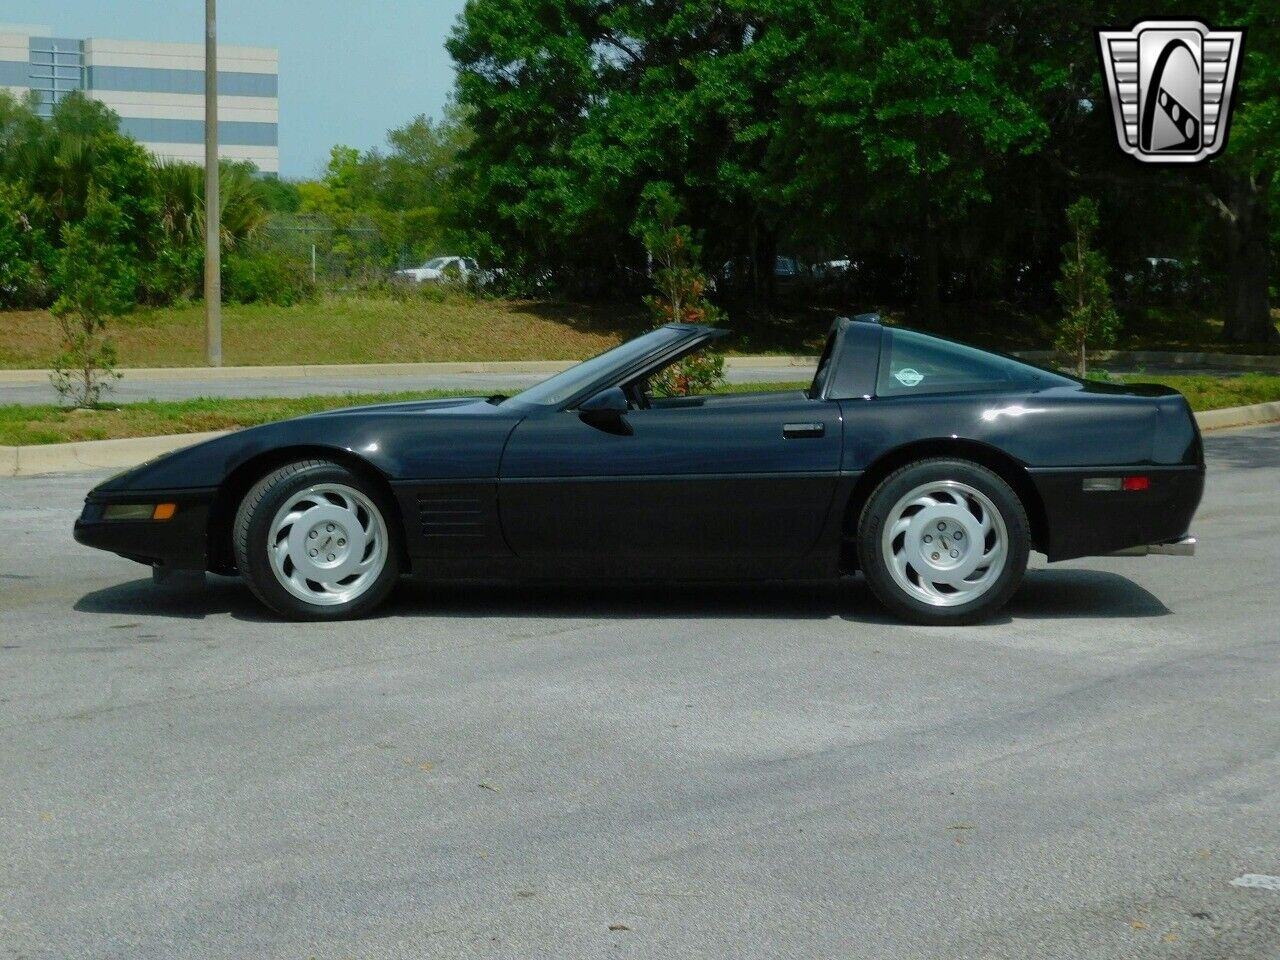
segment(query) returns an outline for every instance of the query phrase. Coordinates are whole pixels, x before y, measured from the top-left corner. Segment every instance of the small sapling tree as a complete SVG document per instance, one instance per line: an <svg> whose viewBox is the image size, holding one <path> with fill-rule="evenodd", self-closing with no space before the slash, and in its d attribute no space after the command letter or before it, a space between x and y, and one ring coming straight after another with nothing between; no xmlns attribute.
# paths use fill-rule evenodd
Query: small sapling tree
<svg viewBox="0 0 1280 960"><path fill-rule="evenodd" d="M1119 327L1119 319L1113 307L1107 277L1109 267L1103 254L1089 246L1099 222L1098 207L1091 198L1082 197L1068 207L1066 213L1069 230L1069 241L1062 247L1063 259L1055 287L1066 313L1059 323L1056 347L1072 357L1081 378L1087 375L1087 350L1112 346L1115 342Z"/></svg>
<svg viewBox="0 0 1280 960"><path fill-rule="evenodd" d="M92 408L98 404L102 395L121 375L114 369L118 355L107 333L108 320L127 311L133 305L137 286L134 260L128 247L117 240L124 234L124 214L99 188L92 188L83 221L62 226L63 247L54 271L54 282L59 294L51 309L58 322L62 351L54 361L51 381L58 392L73 408Z"/></svg>
<svg viewBox="0 0 1280 960"><path fill-rule="evenodd" d="M706 299L708 283L699 266L701 251L689 227L680 223L681 206L666 184L651 184L644 192L644 211L636 226L653 265L653 279L656 292L644 299L656 327L672 322L715 325L723 318L720 310ZM724 382L724 354L701 350L668 367L651 381L650 386L658 395L673 396L708 392Z"/></svg>

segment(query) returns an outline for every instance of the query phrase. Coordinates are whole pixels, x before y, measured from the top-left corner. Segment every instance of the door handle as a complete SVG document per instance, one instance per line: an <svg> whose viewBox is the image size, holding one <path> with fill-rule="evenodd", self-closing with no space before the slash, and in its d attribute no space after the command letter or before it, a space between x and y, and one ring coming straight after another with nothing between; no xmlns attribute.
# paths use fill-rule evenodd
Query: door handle
<svg viewBox="0 0 1280 960"><path fill-rule="evenodd" d="M803 422L801 423L786 423L783 427L783 435L785 439L820 438L825 434L825 424L821 422Z"/></svg>

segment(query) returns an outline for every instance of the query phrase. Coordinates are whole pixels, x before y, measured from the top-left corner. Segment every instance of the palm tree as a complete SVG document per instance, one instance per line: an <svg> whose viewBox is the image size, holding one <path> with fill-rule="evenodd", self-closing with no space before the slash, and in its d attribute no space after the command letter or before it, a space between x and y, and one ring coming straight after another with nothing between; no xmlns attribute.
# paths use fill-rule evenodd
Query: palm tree
<svg viewBox="0 0 1280 960"><path fill-rule="evenodd" d="M201 243L205 229L203 168L194 164L161 160L157 165L156 176L162 207L161 222L166 234L178 244ZM223 162L219 168L220 242L225 249L233 249L255 238L267 224L269 213L250 167L246 165Z"/></svg>
<svg viewBox="0 0 1280 960"><path fill-rule="evenodd" d="M202 235L203 185L203 171L198 165L162 160L157 163L155 175L161 210L160 217L161 227L168 238L178 246L199 243Z"/></svg>

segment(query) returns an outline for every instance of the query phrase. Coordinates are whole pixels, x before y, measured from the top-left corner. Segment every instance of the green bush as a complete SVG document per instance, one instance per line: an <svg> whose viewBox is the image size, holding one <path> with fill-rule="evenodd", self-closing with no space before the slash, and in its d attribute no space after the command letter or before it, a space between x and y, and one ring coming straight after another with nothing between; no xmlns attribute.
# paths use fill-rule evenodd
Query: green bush
<svg viewBox="0 0 1280 960"><path fill-rule="evenodd" d="M315 293L315 286L311 278L309 266L301 261L276 252L263 250L249 253L229 253L223 263L222 281L224 298L229 302L246 304L263 303L290 306L311 299Z"/></svg>
<svg viewBox="0 0 1280 960"><path fill-rule="evenodd" d="M426 302L434 304L443 304L450 299L453 293L445 284L435 283L418 284L416 292L418 297Z"/></svg>
<svg viewBox="0 0 1280 960"><path fill-rule="evenodd" d="M177 243L165 236L155 245L149 267L141 273L139 297L141 303L158 306L188 301L198 296L202 288L203 278L203 250L196 245Z"/></svg>
<svg viewBox="0 0 1280 960"><path fill-rule="evenodd" d="M47 303L50 295L49 273L56 260L56 253L43 230L33 208L37 205L18 186L0 181L0 308L27 307Z"/></svg>

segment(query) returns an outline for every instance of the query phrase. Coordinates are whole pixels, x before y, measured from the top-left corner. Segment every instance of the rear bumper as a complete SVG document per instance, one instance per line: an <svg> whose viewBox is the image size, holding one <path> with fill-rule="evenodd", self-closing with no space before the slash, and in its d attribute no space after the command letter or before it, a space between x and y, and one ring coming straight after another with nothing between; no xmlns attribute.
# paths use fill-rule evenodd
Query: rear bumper
<svg viewBox="0 0 1280 960"><path fill-rule="evenodd" d="M1052 561L1145 548L1146 553L1168 551L1151 549L1181 542L1186 538L1203 493L1205 474L1203 465L1055 469L1029 471L1046 511L1043 550ZM1084 490L1086 478L1140 475L1150 479L1150 488L1138 491ZM1180 555L1187 555L1185 547L1178 547Z"/></svg>
<svg viewBox="0 0 1280 960"><path fill-rule="evenodd" d="M214 491L147 491L106 495L91 494L73 528L74 540L84 545L111 552L140 563L176 570L206 570L207 561L208 518ZM178 507L171 520L162 521L106 520L103 515L108 504L157 503L175 503Z"/></svg>

